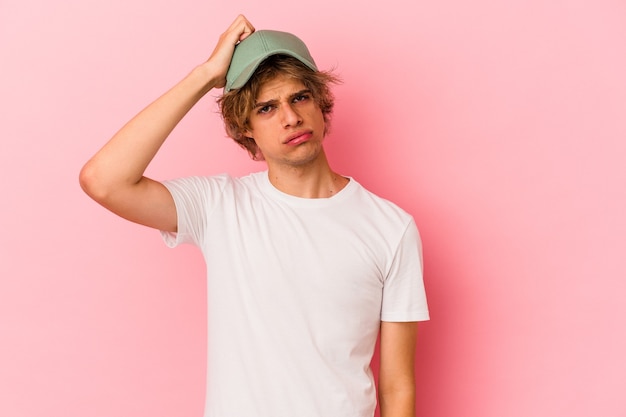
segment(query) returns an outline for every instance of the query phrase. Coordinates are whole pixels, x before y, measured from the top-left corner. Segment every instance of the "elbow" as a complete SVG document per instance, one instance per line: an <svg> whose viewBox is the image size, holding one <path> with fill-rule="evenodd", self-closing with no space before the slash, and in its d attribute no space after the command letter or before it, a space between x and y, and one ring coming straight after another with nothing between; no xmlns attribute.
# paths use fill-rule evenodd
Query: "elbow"
<svg viewBox="0 0 626 417"><path fill-rule="evenodd" d="M407 386L401 389L379 392L379 402L381 413L381 417L394 416L398 416L415 417L416 396L414 387L411 388Z"/></svg>
<svg viewBox="0 0 626 417"><path fill-rule="evenodd" d="M398 378L393 381L382 381L378 388L378 397L382 413L381 416L393 415L412 416L415 409L416 399L416 385L413 378ZM404 410L404 412L397 414L390 410Z"/></svg>
<svg viewBox="0 0 626 417"><path fill-rule="evenodd" d="M89 160L82 168L79 174L79 183L82 190L89 196L97 202L101 202L105 200L107 195L106 188L100 178L97 170Z"/></svg>
<svg viewBox="0 0 626 417"><path fill-rule="evenodd" d="M411 401L415 399L416 391L416 386L414 382L408 382L405 384L400 386L396 386L392 388L386 387L379 387L379 399L383 402L387 401L391 399L398 399L400 398L405 401L409 400Z"/></svg>
<svg viewBox="0 0 626 417"><path fill-rule="evenodd" d="M90 190L93 188L94 174L89 162L87 162L82 168L79 173L79 177L78 178L81 189L87 194L90 195Z"/></svg>

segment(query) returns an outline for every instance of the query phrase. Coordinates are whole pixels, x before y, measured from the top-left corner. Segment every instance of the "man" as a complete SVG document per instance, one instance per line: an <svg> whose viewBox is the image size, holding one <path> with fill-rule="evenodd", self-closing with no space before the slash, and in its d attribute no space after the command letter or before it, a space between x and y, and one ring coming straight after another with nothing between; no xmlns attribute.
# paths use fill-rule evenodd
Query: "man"
<svg viewBox="0 0 626 417"><path fill-rule="evenodd" d="M101 205L129 220L160 230L170 247L187 241L200 247L206 260L208 291L208 368L205 417L372 417L376 403L376 390L369 364L380 331L380 366L378 390L382 417L413 417L415 400L414 359L417 321L429 319L422 282L420 238L412 218L398 207L366 191L353 179L339 175L330 168L323 146L333 103L328 85L336 80L332 74L318 70L305 45L297 37L283 32L257 31L244 16L239 16L222 35L209 59L126 124L83 168L80 178L83 189ZM142 176L146 168L174 127L209 90L225 87L219 102L228 133L257 160L266 160L267 170L236 179L227 175L187 178L161 183Z"/></svg>

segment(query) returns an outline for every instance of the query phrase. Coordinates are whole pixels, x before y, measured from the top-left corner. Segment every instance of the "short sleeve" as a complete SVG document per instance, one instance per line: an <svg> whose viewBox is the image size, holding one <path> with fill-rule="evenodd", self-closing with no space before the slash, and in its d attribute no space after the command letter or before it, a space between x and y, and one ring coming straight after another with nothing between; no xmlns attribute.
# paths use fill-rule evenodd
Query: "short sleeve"
<svg viewBox="0 0 626 417"><path fill-rule="evenodd" d="M423 273L422 247L420 235L413 219L412 218L405 230L396 250L394 257L383 287L383 297L381 313L381 320L391 322L424 321L429 319L429 314L424 286Z"/></svg>
<svg viewBox="0 0 626 417"><path fill-rule="evenodd" d="M177 215L177 233L161 231L162 237L167 246L174 247L184 243L189 243L200 247L205 238L207 218L213 210L221 197L225 186L230 180L230 176L222 175L213 177L193 177L181 178L164 182L165 187L169 190L175 203Z"/></svg>

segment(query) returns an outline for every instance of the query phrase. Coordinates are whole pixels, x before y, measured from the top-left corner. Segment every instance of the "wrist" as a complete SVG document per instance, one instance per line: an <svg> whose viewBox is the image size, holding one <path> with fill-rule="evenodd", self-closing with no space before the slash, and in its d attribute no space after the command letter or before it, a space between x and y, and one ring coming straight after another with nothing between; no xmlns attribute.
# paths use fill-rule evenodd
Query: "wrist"
<svg viewBox="0 0 626 417"><path fill-rule="evenodd" d="M207 62L206 62L199 65L192 70L188 77L192 78L200 87L202 95L206 94L206 93L214 88L219 88L223 87L224 83L223 75L221 78L218 72L213 70L212 66Z"/></svg>

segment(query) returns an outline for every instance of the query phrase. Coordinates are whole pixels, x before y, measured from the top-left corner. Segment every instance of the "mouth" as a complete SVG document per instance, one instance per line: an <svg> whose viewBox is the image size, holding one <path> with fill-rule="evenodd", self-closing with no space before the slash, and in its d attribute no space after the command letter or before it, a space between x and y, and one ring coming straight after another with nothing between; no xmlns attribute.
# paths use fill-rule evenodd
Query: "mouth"
<svg viewBox="0 0 626 417"><path fill-rule="evenodd" d="M293 146L298 145L307 141L312 137L312 132L307 130L308 131L300 131L293 134L286 138L286 140L282 143L284 144Z"/></svg>

